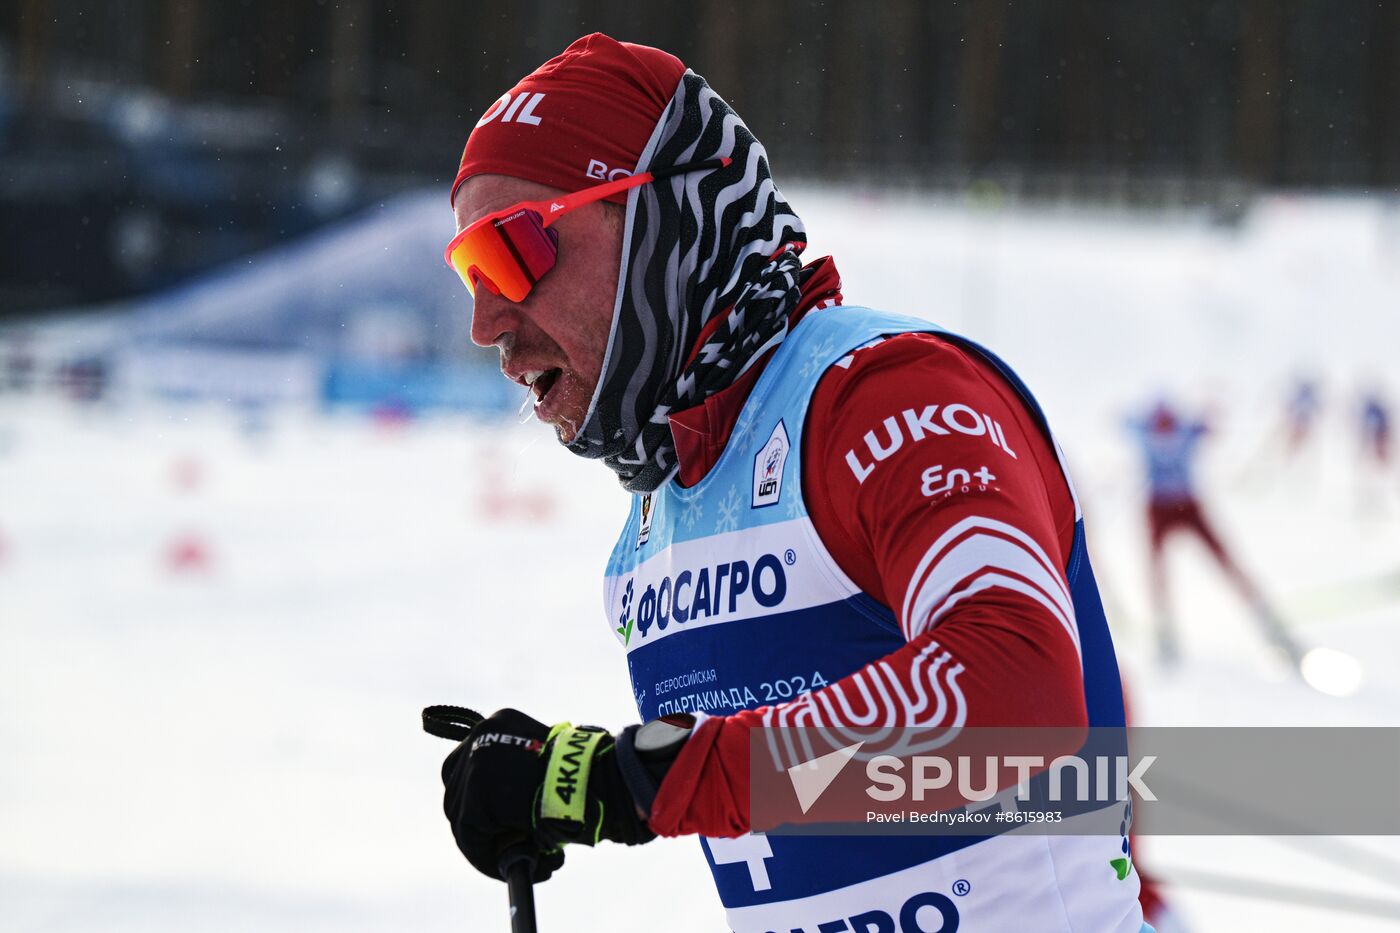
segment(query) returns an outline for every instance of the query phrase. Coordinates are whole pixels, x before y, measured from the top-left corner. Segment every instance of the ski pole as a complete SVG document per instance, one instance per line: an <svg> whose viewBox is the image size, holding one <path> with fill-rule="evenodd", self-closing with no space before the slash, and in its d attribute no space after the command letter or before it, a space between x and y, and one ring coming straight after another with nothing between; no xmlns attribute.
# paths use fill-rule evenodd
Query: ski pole
<svg viewBox="0 0 1400 933"><path fill-rule="evenodd" d="M532 879L534 868L534 858L523 846L504 852L499 862L500 872L507 882L511 916L511 933L537 933Z"/></svg>
<svg viewBox="0 0 1400 933"><path fill-rule="evenodd" d="M507 881L512 933L537 933L533 893L534 858L526 844L507 848L502 854L498 863L500 874ZM424 731L434 736L460 742L467 741L475 727L485 718L469 708L446 705L426 707L421 714Z"/></svg>

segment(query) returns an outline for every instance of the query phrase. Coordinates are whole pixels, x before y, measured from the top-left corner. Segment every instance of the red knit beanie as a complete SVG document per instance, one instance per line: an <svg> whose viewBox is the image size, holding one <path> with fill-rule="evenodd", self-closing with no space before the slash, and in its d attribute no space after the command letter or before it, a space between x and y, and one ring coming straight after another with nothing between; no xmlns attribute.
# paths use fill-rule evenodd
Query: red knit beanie
<svg viewBox="0 0 1400 933"><path fill-rule="evenodd" d="M568 192L631 174L686 70L676 56L647 46L619 42L603 34L594 32L575 41L563 52L528 75L489 107L469 136L452 189L451 197L469 176L486 173L502 174L533 181ZM626 191L609 198L619 204L626 203Z"/></svg>

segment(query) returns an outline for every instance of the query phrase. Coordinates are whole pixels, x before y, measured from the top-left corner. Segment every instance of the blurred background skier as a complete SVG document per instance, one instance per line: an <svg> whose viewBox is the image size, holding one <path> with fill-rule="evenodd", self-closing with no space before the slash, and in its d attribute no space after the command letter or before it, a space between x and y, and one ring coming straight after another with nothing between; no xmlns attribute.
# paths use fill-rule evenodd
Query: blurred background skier
<svg viewBox="0 0 1400 933"><path fill-rule="evenodd" d="M1288 384L1280 399L1282 403L1279 422L1265 431L1254 450L1231 480L1231 489L1259 494L1291 478L1295 494L1315 496L1321 477L1322 444L1314 443L1319 433L1322 413L1322 398L1319 381L1310 375L1298 374Z"/></svg>
<svg viewBox="0 0 1400 933"><path fill-rule="evenodd" d="M1320 409L1320 396L1317 380L1302 375L1294 383L1286 403L1286 429L1285 450L1287 458L1294 459L1307 446L1314 435Z"/></svg>
<svg viewBox="0 0 1400 933"><path fill-rule="evenodd" d="M1392 416L1389 403L1380 387L1374 383L1362 391L1356 411L1359 447L1356 475L1356 508L1363 519L1373 521L1390 513L1394 493Z"/></svg>
<svg viewBox="0 0 1400 933"><path fill-rule="evenodd" d="M1379 390L1372 388L1363 393L1360 406L1359 417L1363 459L1381 470L1388 470L1391 464L1392 422L1389 405Z"/></svg>
<svg viewBox="0 0 1400 933"><path fill-rule="evenodd" d="M1204 419L1183 417L1167 399L1161 399L1143 416L1129 420L1128 427L1139 445L1146 469L1148 485L1147 512L1150 583L1158 661L1164 666L1174 666L1180 659L1180 646L1171 601L1164 548L1169 538L1183 534L1196 537L1203 543L1226 576L1243 597L1271 644L1295 667L1301 662L1301 652L1284 628L1277 612L1219 537L1196 492L1195 467L1202 441L1210 431Z"/></svg>

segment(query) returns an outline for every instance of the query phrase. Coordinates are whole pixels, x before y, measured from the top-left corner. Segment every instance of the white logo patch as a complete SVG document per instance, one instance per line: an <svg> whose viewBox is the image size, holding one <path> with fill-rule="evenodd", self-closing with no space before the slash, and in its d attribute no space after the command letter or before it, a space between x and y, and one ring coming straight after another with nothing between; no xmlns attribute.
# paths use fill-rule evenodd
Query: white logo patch
<svg viewBox="0 0 1400 933"><path fill-rule="evenodd" d="M780 498L785 461L790 448L790 442L783 422L780 420L767 442L755 457L751 505L754 508L764 507L776 504Z"/></svg>
<svg viewBox="0 0 1400 933"><path fill-rule="evenodd" d="M642 501L639 533L635 550L639 548L648 541L652 524L653 512L653 502L652 493L646 493Z"/></svg>

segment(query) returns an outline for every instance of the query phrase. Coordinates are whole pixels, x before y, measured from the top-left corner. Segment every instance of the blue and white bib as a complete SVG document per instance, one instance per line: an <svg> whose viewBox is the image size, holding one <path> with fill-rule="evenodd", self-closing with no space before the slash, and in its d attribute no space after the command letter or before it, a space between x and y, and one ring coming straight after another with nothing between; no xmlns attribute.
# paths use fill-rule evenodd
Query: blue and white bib
<svg viewBox="0 0 1400 933"><path fill-rule="evenodd" d="M625 650L639 712L644 721L672 712L697 711L718 715L780 703L839 679L906 644L892 612L857 587L836 564L815 531L803 499L801 451L807 408L818 381L833 363L881 336L916 331L945 333L928 322L847 305L806 314L773 355L749 396L721 457L702 481L689 489L671 481L652 495L634 497L628 520L611 556L606 574L606 605L611 627ZM837 837L747 835L741 838L701 840L734 933L779 933L847 930L876 933L1028 930L1138 933L1142 926L1136 873L1120 880L1110 862L1125 855L1126 840L1111 836ZM1080 516L1067 568L1083 659L1086 702L1091 726L1123 726L1122 693L1113 649L1085 547ZM995 365L1043 423L1039 407L1021 381L997 357L961 339Z"/></svg>

